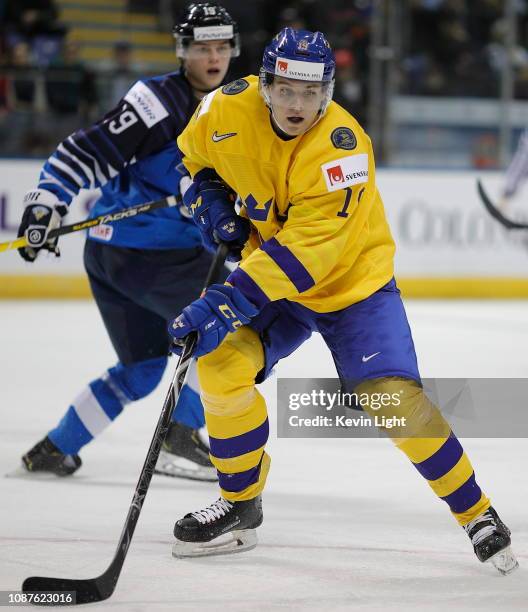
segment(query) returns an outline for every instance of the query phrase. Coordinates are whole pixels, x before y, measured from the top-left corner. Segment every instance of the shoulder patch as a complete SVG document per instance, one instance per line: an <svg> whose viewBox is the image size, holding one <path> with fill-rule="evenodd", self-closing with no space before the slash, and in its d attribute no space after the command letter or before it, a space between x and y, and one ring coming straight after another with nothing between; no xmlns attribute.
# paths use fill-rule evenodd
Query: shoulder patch
<svg viewBox="0 0 528 612"><path fill-rule="evenodd" d="M333 145L337 148L347 150L352 150L356 148L357 144L357 140L355 135L351 129L346 127L339 127L334 129L331 135L331 140Z"/></svg>
<svg viewBox="0 0 528 612"><path fill-rule="evenodd" d="M144 123L150 128L157 123L170 115L154 92L142 81L138 81L128 92L123 99L130 104L135 110Z"/></svg>
<svg viewBox="0 0 528 612"><path fill-rule="evenodd" d="M322 165L321 168L328 191L331 192L351 186L356 184L367 183L369 175L368 158L368 154L355 154Z"/></svg>
<svg viewBox="0 0 528 612"><path fill-rule="evenodd" d="M228 95L235 95L240 93L249 87L249 82L244 79L239 79L226 84L221 90L223 94Z"/></svg>

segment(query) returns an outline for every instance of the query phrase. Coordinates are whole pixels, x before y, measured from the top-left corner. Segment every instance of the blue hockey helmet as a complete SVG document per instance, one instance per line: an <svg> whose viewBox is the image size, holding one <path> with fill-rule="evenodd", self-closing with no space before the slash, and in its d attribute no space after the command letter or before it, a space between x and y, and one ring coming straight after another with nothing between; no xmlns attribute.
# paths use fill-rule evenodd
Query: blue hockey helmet
<svg viewBox="0 0 528 612"><path fill-rule="evenodd" d="M313 83L321 83L322 94L317 112L317 119L313 123L311 127L324 115L331 100L334 86L335 58L329 43L321 32L313 32L286 27L279 32L264 50L262 65L259 78L259 90L266 104L269 108L277 123L277 118L274 112L272 97L272 85L276 77Z"/></svg>
<svg viewBox="0 0 528 612"><path fill-rule="evenodd" d="M287 26L279 32L265 49L263 57L262 70L268 74L281 76L294 79L329 82L333 80L335 69L335 58L330 46L324 35L320 32L311 32L304 30L295 30Z"/></svg>

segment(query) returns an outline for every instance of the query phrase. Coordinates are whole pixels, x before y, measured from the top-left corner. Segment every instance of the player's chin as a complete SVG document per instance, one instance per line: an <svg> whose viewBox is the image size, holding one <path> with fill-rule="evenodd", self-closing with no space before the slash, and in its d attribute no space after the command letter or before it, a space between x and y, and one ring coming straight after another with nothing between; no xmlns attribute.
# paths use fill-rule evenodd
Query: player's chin
<svg viewBox="0 0 528 612"><path fill-rule="evenodd" d="M302 133L307 130L308 126L308 120L302 117L296 116L286 117L285 126L288 134L293 135L298 135Z"/></svg>
<svg viewBox="0 0 528 612"><path fill-rule="evenodd" d="M204 79L207 83L210 89L214 89L220 85L225 75L223 71L215 69L212 69L207 71Z"/></svg>

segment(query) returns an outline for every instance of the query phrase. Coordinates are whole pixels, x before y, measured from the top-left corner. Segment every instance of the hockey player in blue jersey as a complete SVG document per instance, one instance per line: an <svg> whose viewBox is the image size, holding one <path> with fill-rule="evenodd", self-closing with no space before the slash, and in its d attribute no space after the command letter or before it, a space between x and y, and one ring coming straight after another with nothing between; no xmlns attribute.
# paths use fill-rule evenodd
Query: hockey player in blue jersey
<svg viewBox="0 0 528 612"><path fill-rule="evenodd" d="M90 230L85 244L84 261L92 292L119 360L117 364L87 386L72 403L58 425L23 457L23 465L28 472L44 471L63 476L71 474L81 466L79 450L105 429L121 412L126 404L145 397L158 385L166 366L168 350L167 321L199 294L212 257L203 247L199 230L182 208L167 208L122 221L114 225L100 225ZM83 188L101 187L102 194L91 211L92 216L115 212L128 207L174 194L179 188L180 194L190 182L175 141L203 96L220 85L225 78L231 58L240 54L237 25L226 10L215 3L198 3L190 6L174 29L177 56L181 59L182 69L176 72L136 82L116 107L91 127L79 130L62 142L43 166L38 185L24 196L25 207L18 235L25 235L37 226L43 231L43 239L37 247L20 249L21 257L33 263L42 249L58 254L57 241L45 239L49 230L60 225L72 199ZM195 377L192 372L183 390L156 469L159 473L202 480L216 480L216 472L209 459L209 450L198 433L205 422ZM235 251L238 237L243 245L247 236L233 235Z"/></svg>

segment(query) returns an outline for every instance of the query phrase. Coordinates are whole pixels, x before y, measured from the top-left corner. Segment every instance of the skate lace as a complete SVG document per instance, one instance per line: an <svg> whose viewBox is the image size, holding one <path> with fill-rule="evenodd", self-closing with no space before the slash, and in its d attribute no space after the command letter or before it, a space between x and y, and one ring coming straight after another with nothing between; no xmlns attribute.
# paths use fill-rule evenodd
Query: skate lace
<svg viewBox="0 0 528 612"><path fill-rule="evenodd" d="M485 512L463 527L470 536L471 531L481 523L487 523L487 525L480 527L471 537L472 544L476 545L482 541L485 538L494 533L497 526L493 516L489 512Z"/></svg>
<svg viewBox="0 0 528 612"><path fill-rule="evenodd" d="M233 508L233 504L223 498L219 498L217 501L204 509L191 513L191 516L197 519L202 524L221 518L223 516Z"/></svg>

